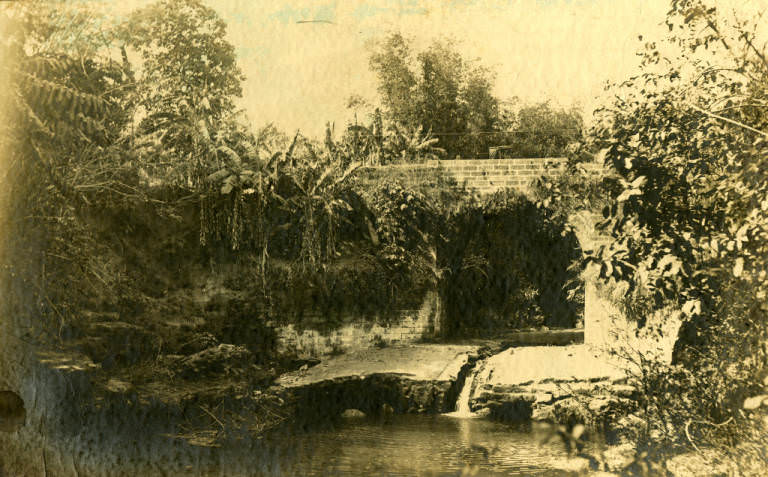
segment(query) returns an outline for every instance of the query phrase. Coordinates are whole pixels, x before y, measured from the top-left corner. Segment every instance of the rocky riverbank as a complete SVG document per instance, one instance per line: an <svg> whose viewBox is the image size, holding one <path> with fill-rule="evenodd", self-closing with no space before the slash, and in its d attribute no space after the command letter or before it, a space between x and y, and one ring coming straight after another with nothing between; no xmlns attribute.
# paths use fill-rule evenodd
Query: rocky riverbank
<svg viewBox="0 0 768 477"><path fill-rule="evenodd" d="M559 423L570 423L579 422L593 426L602 426L625 405L635 390L626 384L626 377L617 363L613 363L583 344L559 347L543 346L510 348L492 356L480 364L475 376L469 401L470 407L476 414L494 419L513 422L523 422L532 420Z"/></svg>
<svg viewBox="0 0 768 477"><path fill-rule="evenodd" d="M28 421L18 435L33 442L50 449L51 455L78 452L77 448L100 449L139 463L144 455L173 453L194 459L213 458L212 449L236 441L236 446L259 445L260 439L320 428L345 416L400 414L436 414L454 411L462 387L472 386L470 404L476 415L506 422L588 423L605 427L633 392L619 373L613 373L582 345L508 348L499 343L453 344L423 344L375 349L293 364L298 368L271 378L263 368L249 364L246 349L233 345L212 343L189 348L190 355L168 356L130 366L95 364L90 356L71 350L37 353L36 373L20 392L27 399ZM100 464L95 455L78 463L85 469L97 469ZM46 429L47 442L40 441L39 429ZM140 442L141 446L124 448L125 442ZM35 390L45 390L36 397L29 401ZM26 455L23 449L17 447L18 455Z"/></svg>

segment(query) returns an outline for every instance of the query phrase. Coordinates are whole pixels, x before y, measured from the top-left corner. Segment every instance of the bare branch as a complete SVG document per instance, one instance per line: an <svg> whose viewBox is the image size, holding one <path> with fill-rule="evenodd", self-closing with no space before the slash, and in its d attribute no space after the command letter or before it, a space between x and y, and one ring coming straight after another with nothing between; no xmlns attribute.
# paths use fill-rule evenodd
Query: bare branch
<svg viewBox="0 0 768 477"><path fill-rule="evenodd" d="M688 104L691 108L713 118L726 122L731 124L745 129L760 135L768 138L768 133L765 132L731 119L711 112L691 104Z"/></svg>

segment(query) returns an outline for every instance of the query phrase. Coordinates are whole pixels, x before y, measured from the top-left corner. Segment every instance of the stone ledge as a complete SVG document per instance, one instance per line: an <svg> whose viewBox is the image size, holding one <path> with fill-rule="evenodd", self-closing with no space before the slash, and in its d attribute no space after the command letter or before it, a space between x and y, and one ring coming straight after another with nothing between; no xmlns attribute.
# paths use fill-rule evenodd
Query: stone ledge
<svg viewBox="0 0 768 477"><path fill-rule="evenodd" d="M543 346L550 345L563 346L571 344L584 342L584 329L563 329L561 330L525 331L508 333L502 337L502 343L509 346Z"/></svg>

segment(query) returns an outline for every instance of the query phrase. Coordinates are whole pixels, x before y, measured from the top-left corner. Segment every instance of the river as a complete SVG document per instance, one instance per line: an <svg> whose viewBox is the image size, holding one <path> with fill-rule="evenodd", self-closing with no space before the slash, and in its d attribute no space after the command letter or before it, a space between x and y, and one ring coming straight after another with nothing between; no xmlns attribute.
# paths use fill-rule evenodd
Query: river
<svg viewBox="0 0 768 477"><path fill-rule="evenodd" d="M263 462L260 471L266 475L287 476L441 476L470 475L485 476L518 475L566 475L563 471L553 468L553 463L567 461L567 456L561 443L539 444L527 429L520 427L516 428L482 419L463 419L446 416L400 415L385 423L369 419L352 419L341 422L331 429L296 435L294 441L278 444L279 451L270 462Z"/></svg>

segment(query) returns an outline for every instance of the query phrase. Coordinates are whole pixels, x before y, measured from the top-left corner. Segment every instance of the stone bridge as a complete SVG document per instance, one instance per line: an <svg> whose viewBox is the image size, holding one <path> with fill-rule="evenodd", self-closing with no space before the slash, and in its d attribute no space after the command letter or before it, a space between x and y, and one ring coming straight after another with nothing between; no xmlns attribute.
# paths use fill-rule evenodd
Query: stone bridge
<svg viewBox="0 0 768 477"><path fill-rule="evenodd" d="M440 176L452 178L459 185L480 196L489 194L507 188L512 188L525 194L529 193L532 182L539 177L558 174L565 168L566 158L523 158L519 159L474 159L430 161L416 164L369 166L363 172L363 178L372 182L389 178L396 178L405 183L426 185L428 190L438 191L447 185L436 180ZM403 310L401 319L384 326L355 321L329 334L311 330L297 330L290 326L281 328L278 332L282 346L300 354L323 355L339 350L352 350L370 347L371 335L384 342L404 344L418 342L422 337L438 334L441 323L441 303L436 293L428 293L419 309ZM619 285L600 283L593 268L585 272L584 343L600 348L615 348L617 343L628 344L636 349L658 348L665 358L671 357L672 342L659 344L648 337L636 336L634 324L628 322L615 304L624 292ZM572 215L569 220L574 229L583 252L594 250L608 241L597 232L595 225L601 217L586 211ZM603 167L596 163L586 163L585 169L597 175L602 173ZM664 334L669 337L677 336L676 329Z"/></svg>
<svg viewBox="0 0 768 477"><path fill-rule="evenodd" d="M441 173L455 180L458 184L481 195L490 193L507 188L511 188L524 192L528 191L533 180L539 177L556 174L563 170L567 158L556 157L554 158L480 159L438 160L415 164L372 166L367 167L367 175L372 178L383 176L398 175L407 182L422 182L426 179L435 177ZM585 169L599 173L603 168L597 164L585 164Z"/></svg>

